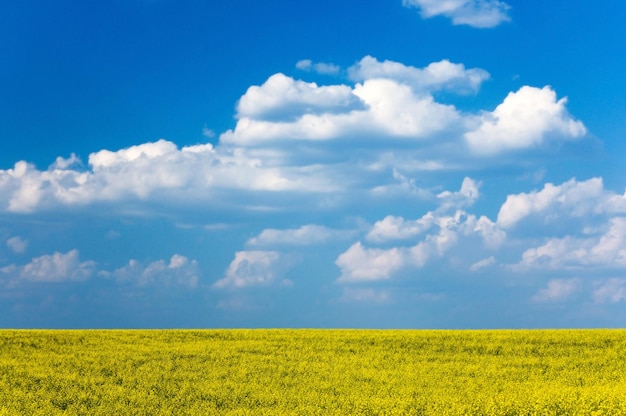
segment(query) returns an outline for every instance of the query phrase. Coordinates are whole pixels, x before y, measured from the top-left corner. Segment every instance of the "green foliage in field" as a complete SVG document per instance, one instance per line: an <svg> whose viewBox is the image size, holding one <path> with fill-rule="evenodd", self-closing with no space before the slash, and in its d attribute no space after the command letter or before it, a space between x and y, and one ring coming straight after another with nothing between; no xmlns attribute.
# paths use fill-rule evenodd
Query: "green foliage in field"
<svg viewBox="0 0 626 416"><path fill-rule="evenodd" d="M266 414L325 415L626 415L626 331L400 331L348 330L200 330L135 331L21 331L0 330L0 415L176 415L195 414L262 415Z"/></svg>

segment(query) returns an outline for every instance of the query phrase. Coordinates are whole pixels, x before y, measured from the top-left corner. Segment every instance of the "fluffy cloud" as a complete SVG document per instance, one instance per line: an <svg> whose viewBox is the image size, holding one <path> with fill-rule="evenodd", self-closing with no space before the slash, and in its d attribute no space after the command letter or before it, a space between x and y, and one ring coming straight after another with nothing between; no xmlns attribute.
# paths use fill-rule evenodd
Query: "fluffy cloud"
<svg viewBox="0 0 626 416"><path fill-rule="evenodd" d="M285 267L284 257L279 252L275 251L252 250L250 251L240 251L235 254L235 258L231 263L226 271L224 278L219 280L214 283L213 287L217 289L229 288L236 289L257 286L266 286L277 280L283 272ZM289 284L289 281L283 280L283 283Z"/></svg>
<svg viewBox="0 0 626 416"><path fill-rule="evenodd" d="M531 148L539 146L551 135L569 139L581 137L587 132L583 123L572 118L565 109L566 97L558 100L555 92L549 87L539 88L524 86L516 92L509 93L502 104L498 105L494 111L485 113L481 118L479 127L465 134L465 138L473 151L479 154L490 155L505 151Z"/></svg>
<svg viewBox="0 0 626 416"><path fill-rule="evenodd" d="M477 271L493 265L497 262L494 256L489 257L481 260L471 265L469 269L470 271L475 272Z"/></svg>
<svg viewBox="0 0 626 416"><path fill-rule="evenodd" d="M320 141L355 137L360 135L367 137L392 137L421 139L456 126L461 120L454 106L439 104L429 95L416 95L409 86L390 79L371 79L355 86L351 93L360 99L364 106L361 110L351 106L342 111L315 113L305 112L293 117L291 121L277 121L270 119L260 120L241 116L234 130L229 130L219 138L223 143L249 146L279 140L299 140ZM278 107L287 106L293 100L283 96L284 102L275 104ZM256 103L250 103L249 107L254 107Z"/></svg>
<svg viewBox="0 0 626 416"><path fill-rule="evenodd" d="M345 85L322 86L294 79L279 73L271 76L262 86L251 86L241 98L237 107L238 118L246 118L282 121L306 114L341 113L346 113L362 107L361 101L353 92L351 88Z"/></svg>
<svg viewBox="0 0 626 416"><path fill-rule="evenodd" d="M549 281L547 286L539 291L532 299L535 302L557 302L566 300L581 289L582 283L580 279L576 278L572 278L570 279L554 279Z"/></svg>
<svg viewBox="0 0 626 416"><path fill-rule="evenodd" d="M453 247L457 245L461 237L479 236L487 248L494 249L501 245L507 235L485 216L478 218L459 209L452 215L447 215L436 212L429 212L419 219L414 221L407 221L402 218L390 216L377 223L368 235L369 240L375 242L382 242L401 239L405 239L424 234L423 238L413 246L402 246L383 249L364 247L360 241L354 244L337 258L336 264L341 270L341 275L337 282L342 283L383 280L392 278L394 274L406 267L420 268L433 259L440 258Z"/></svg>
<svg viewBox="0 0 626 416"><path fill-rule="evenodd" d="M100 274L107 278L112 278L121 283L130 283L141 287L150 285L167 286L179 286L193 288L197 287L199 277L197 260L190 260L186 257L175 253L168 262L161 260L155 261L145 265L136 260L131 259L126 266L117 269L112 272L101 272Z"/></svg>
<svg viewBox="0 0 626 416"><path fill-rule="evenodd" d="M580 238L569 236L562 238L551 238L544 244L538 247L528 249L523 253L521 261L514 268L521 270L532 268L567 269L573 269L585 267L597 267L626 268L626 218L622 217L610 218L606 231L602 235L586 238Z"/></svg>
<svg viewBox="0 0 626 416"><path fill-rule="evenodd" d="M483 82L489 78L489 73L479 68L466 69L463 64L456 64L446 60L432 63L424 68L419 68L388 60L380 61L369 55L347 70L352 81L361 82L372 79L387 79L411 86L416 92L429 92L441 90L447 90L458 93L477 92Z"/></svg>
<svg viewBox="0 0 626 416"><path fill-rule="evenodd" d="M423 18L429 18L440 15L450 18L455 25L467 25L478 28L492 28L511 19L508 15L509 5L498 0L403 0L404 7L416 7L420 9Z"/></svg>
<svg viewBox="0 0 626 416"><path fill-rule="evenodd" d="M209 144L184 147L180 149L172 142L161 140L115 151L103 150L89 155L89 170L63 169L56 163L47 170L41 171L23 161L16 163L14 169L0 170L0 209L12 212L28 212L60 206L74 206L99 202L133 200L162 200L172 202L179 200L186 204L207 201L213 192L220 190L247 190L272 192L291 191L325 192L337 190L337 184L329 178L315 166L276 166L272 156L266 153L257 158L244 149L216 149Z"/></svg>
<svg viewBox="0 0 626 416"><path fill-rule="evenodd" d="M604 189L602 178L593 178L585 181L579 181L572 179L560 185L549 183L545 184L542 190L512 195L508 195L505 202L500 208L497 219L497 224L504 228L511 228L525 218L532 216L538 216L546 220L564 217L572 218L592 215L621 214L626 213L626 194L620 195Z"/></svg>
<svg viewBox="0 0 626 416"><path fill-rule="evenodd" d="M50 282L83 281L89 279L95 272L95 263L91 261L80 262L78 250L72 250L64 254L57 252L51 255L44 255L39 257L33 258L31 262L22 266L12 265L1 268L0 271L11 280L11 284L16 284L21 281L42 282Z"/></svg>
<svg viewBox="0 0 626 416"><path fill-rule="evenodd" d="M264 230L257 236L250 239L246 244L250 246L264 246L287 245L311 245L325 243L332 239L344 238L352 232L334 230L323 226L309 224L296 229L287 229L283 230L275 229L268 229Z"/></svg>

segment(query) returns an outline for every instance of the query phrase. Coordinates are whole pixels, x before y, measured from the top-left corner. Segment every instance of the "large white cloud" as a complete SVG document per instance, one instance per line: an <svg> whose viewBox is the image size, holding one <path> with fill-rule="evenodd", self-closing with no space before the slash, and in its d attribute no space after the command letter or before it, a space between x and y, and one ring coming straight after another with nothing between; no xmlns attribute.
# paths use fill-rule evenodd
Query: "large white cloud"
<svg viewBox="0 0 626 416"><path fill-rule="evenodd" d="M89 170L72 168L62 169L56 163L43 171L23 161L16 163L14 169L0 170L0 209L12 212L30 212L62 205L72 206L104 201L121 201L133 199L179 201L184 204L209 201L213 191L221 190L256 191L280 192L285 191L328 192L338 189L341 184L330 179L316 166L277 166L269 153L257 157L244 149L226 149L221 147L217 150L209 144L179 148L172 142L160 140L152 143L146 143L117 151L103 150L89 155Z"/></svg>
<svg viewBox="0 0 626 416"><path fill-rule="evenodd" d="M350 107L344 111L327 112L318 114L305 112L289 121L268 119L256 119L249 117L241 117L234 130L230 130L220 136L220 140L224 143L244 146L255 145L280 140L307 140L318 141L351 138L358 136L373 137L392 137L422 139L435 133L455 127L460 121L460 116L453 106L437 103L430 94L416 95L409 86L390 79L377 79L368 80L355 86L351 92L365 104L362 109ZM284 96L285 106L294 99Z"/></svg>
<svg viewBox="0 0 626 416"><path fill-rule="evenodd" d="M498 0L403 0L403 5L407 7L416 7L420 9L423 18L429 18L440 15L450 18L455 25L467 25L478 28L492 28L511 19L508 15L509 5Z"/></svg>
<svg viewBox="0 0 626 416"><path fill-rule="evenodd" d="M532 148L539 146L551 135L561 138L570 139L581 137L586 133L586 129L582 122L574 119L569 115L565 107L566 99L557 100L556 93L549 87L539 88L524 86L516 92L511 92L499 106L492 112L487 112L482 115L480 125L474 130L466 133L465 137L471 149L478 154L490 155L505 151Z"/></svg>

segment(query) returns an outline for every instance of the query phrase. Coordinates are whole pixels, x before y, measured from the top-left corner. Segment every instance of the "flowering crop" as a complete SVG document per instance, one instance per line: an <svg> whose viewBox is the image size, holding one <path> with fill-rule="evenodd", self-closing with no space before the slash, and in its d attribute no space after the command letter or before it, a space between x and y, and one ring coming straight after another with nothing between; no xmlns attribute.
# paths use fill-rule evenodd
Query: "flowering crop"
<svg viewBox="0 0 626 416"><path fill-rule="evenodd" d="M2 330L0 334L0 415L189 415L193 414L263 415L270 414L317 415L626 415L626 330L447 331L349 330L135 330L128 331L80 330L73 331Z"/></svg>

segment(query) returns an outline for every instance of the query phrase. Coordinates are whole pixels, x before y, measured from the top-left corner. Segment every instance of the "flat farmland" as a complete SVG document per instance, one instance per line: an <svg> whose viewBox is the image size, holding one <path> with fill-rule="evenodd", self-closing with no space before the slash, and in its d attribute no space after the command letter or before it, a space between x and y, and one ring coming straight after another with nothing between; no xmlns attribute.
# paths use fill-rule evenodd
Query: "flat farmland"
<svg viewBox="0 0 626 416"><path fill-rule="evenodd" d="M253 330L0 330L0 415L386 415L626 415L626 330L482 330L478 331L257 329Z"/></svg>

